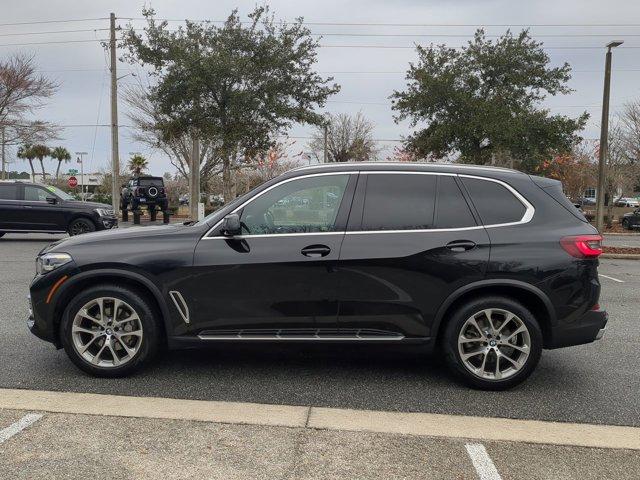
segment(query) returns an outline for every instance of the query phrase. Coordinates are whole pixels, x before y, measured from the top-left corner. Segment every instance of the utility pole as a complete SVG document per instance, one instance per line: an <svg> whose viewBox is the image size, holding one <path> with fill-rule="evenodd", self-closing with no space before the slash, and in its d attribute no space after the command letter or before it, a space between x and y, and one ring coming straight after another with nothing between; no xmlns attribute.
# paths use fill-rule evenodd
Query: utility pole
<svg viewBox="0 0 640 480"><path fill-rule="evenodd" d="M607 49L605 64L605 71L602 112L600 142L599 147L598 170L597 192L596 213L596 227L600 233L603 229L605 192L606 158L608 147L608 129L611 73L612 49L622 44L624 41L613 41L606 45Z"/></svg>
<svg viewBox="0 0 640 480"><path fill-rule="evenodd" d="M112 203L114 211L117 213L119 208L119 188L118 184L119 176L118 115L117 110L117 78L116 65L117 61L116 56L116 38L115 13L110 13L110 63L111 85L111 135L112 159L111 163L112 181Z"/></svg>
<svg viewBox="0 0 640 480"><path fill-rule="evenodd" d="M327 163L328 161L328 126L326 122L323 129L324 135L324 139L323 158L323 163Z"/></svg>
<svg viewBox="0 0 640 480"><path fill-rule="evenodd" d="M200 145L199 138L193 133L192 138L191 167L190 170L190 189L189 208L191 220L199 220L200 187Z"/></svg>

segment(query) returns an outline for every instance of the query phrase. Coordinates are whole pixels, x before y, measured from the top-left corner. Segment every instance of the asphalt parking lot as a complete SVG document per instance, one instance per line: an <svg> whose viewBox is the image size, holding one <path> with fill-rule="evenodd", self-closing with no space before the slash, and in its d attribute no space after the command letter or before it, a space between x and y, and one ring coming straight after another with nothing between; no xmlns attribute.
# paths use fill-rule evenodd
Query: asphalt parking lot
<svg viewBox="0 0 640 480"><path fill-rule="evenodd" d="M34 257L43 246L59 237L47 235L6 235L0 242L0 389L20 389L200 400L434 414L640 427L640 321L640 261L603 259L600 268L602 286L601 304L611 313L606 338L589 345L545 352L538 368L527 382L508 392L478 392L460 386L452 380L438 360L414 353L367 348L334 349L318 346L235 346L205 350L171 352L143 372L125 379L94 379L75 369L63 352L33 337L26 328L28 285L34 273ZM122 441L97 434L107 451L124 458L120 472L106 478L133 478L140 467L150 469L174 455L209 455L209 462L201 462L182 476L168 468L156 476L172 478L354 478L354 471L369 472L362 478L474 478L478 475L464 440L366 432L337 432L295 427L200 424L180 419L110 420L106 417L44 413L43 417L0 447L0 471L11 473L7 478L44 478L52 467L95 474L102 465L101 449L90 443L91 434L115 429L117 437L139 446L128 452ZM637 478L639 452L567 446L553 448L521 442L481 442L503 478L559 478L557 471L562 478ZM0 410L0 432L20 419L28 411ZM274 446L251 453L255 441ZM242 452L241 457L230 459L223 448ZM85 461L73 456L73 448L84 450ZM158 435L158 443L149 444L150 431ZM64 442L50 446L63 433ZM36 452L32 447L42 441L44 446ZM406 465L404 471L394 471L398 464ZM278 458L278 466L270 464L269 458ZM67 478L91 478L73 474ZM30 461L30 471L22 468Z"/></svg>

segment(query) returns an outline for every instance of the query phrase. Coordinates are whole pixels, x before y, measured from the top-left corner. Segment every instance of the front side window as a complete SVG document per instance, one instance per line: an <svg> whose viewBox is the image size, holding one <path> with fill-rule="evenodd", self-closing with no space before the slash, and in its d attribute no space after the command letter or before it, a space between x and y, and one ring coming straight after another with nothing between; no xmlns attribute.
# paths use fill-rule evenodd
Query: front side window
<svg viewBox="0 0 640 480"><path fill-rule="evenodd" d="M4 185L0 184L0 200L17 200L17 195L18 187L17 185L7 184Z"/></svg>
<svg viewBox="0 0 640 480"><path fill-rule="evenodd" d="M472 178L461 177L465 187L468 191L484 225L495 225L519 222L524 216L526 208L522 202L517 198L504 186L498 183L491 181Z"/></svg>
<svg viewBox="0 0 640 480"><path fill-rule="evenodd" d="M342 175L324 175L297 179L281 184L252 200L242 209L241 218L243 233L247 235L301 233L332 232L336 230L335 226L337 214L348 183L349 174Z"/></svg>
<svg viewBox="0 0 640 480"><path fill-rule="evenodd" d="M433 228L436 185L436 176L419 174L368 174L361 229L366 231L387 230L416 230Z"/></svg>
<svg viewBox="0 0 640 480"><path fill-rule="evenodd" d="M45 202L47 197L52 195L47 193L43 188L32 186L24 186L24 196L26 201L40 201Z"/></svg>

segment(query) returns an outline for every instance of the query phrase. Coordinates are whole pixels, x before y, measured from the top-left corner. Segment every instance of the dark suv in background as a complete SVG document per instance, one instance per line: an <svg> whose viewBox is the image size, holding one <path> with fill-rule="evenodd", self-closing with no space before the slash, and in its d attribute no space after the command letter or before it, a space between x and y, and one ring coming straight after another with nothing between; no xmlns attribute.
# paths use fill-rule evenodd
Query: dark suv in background
<svg viewBox="0 0 640 480"><path fill-rule="evenodd" d="M130 179L122 188L120 206L122 213L123 221L128 221L128 209L132 210L134 217L134 223L139 223L139 216L143 207L147 208L152 221L156 221L157 210L163 211L163 223L169 223L168 198L162 177L146 176L138 176Z"/></svg>
<svg viewBox="0 0 640 480"><path fill-rule="evenodd" d="M68 232L71 236L98 230L110 229L117 226L117 218L114 213L112 206L99 203L78 201L68 194L54 186L22 181L0 181L0 237L7 233L27 233L31 232L60 233Z"/></svg>
<svg viewBox="0 0 640 480"><path fill-rule="evenodd" d="M37 274L30 287L33 314L28 323L34 334L63 348L79 368L98 376L124 376L148 361L163 347L188 347L223 342L324 342L346 348L351 344L417 345L443 356L454 373L473 387L499 390L518 384L532 373L543 350L587 343L602 338L608 315L599 306L600 287L597 270L602 238L563 194L560 182L504 169L460 165L360 163L316 166L293 170L260 186L198 222L100 233L60 241L43 250L37 258Z"/></svg>

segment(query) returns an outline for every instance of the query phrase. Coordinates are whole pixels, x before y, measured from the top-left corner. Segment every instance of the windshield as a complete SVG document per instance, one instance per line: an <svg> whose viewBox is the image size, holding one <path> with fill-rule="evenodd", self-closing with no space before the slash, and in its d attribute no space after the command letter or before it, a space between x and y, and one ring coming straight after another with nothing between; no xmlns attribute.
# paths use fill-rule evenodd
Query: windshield
<svg viewBox="0 0 640 480"><path fill-rule="evenodd" d="M49 191L53 193L60 198L64 200L74 200L74 197L70 195L62 190L54 186L48 185L44 187Z"/></svg>

